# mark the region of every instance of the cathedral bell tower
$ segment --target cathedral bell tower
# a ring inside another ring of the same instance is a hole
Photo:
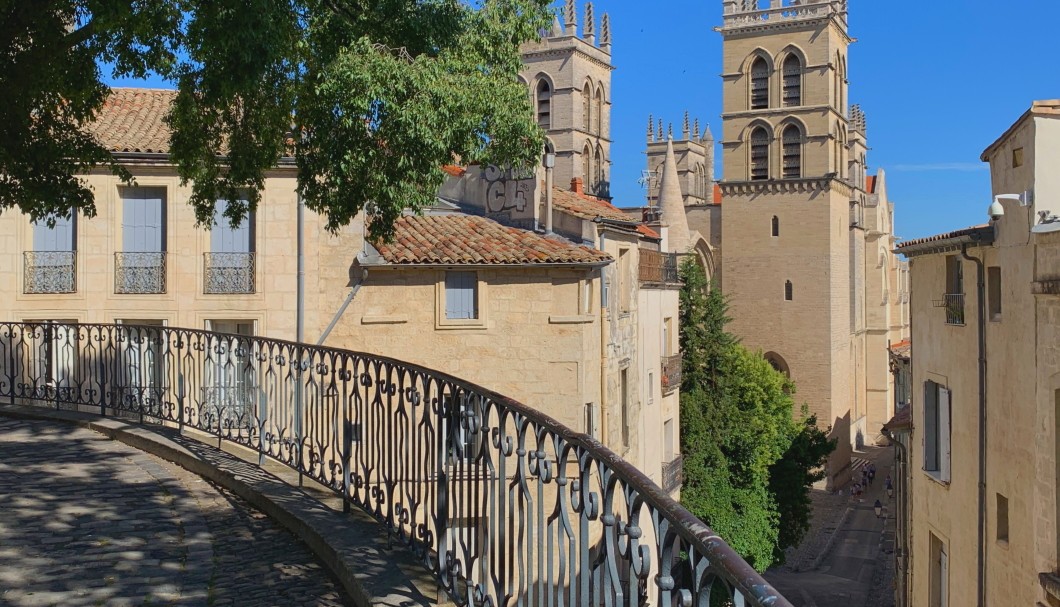
[[[585,3],[582,30],[579,35],[575,0],[567,0],[562,13],[562,24],[558,16],[550,31],[542,32],[541,39],[523,45],[520,79],[529,89],[537,122],[547,134],[547,145],[556,155],[554,183],[561,187],[571,184],[573,179],[582,179],[584,192],[606,198],[610,197],[610,159],[611,55],[610,17],[605,13],[597,24],[592,2]]]
[[[659,120],[657,128],[653,124],[653,117],[649,115],[647,133],[647,146],[646,151],[648,176],[648,207],[658,207],[659,188],[662,175],[662,165],[665,159],[668,142],[672,139],[683,201],[686,206],[708,204],[713,203],[714,171],[714,138],[708,125],[700,133],[700,123],[698,117],[690,124],[689,112],[685,112],[680,139],[673,139],[673,125],[668,125],[668,131],[664,135],[662,120]]]
[[[827,485],[841,485],[849,478],[853,420],[863,408],[863,348],[859,345],[856,240],[850,212],[858,194],[850,182],[850,122],[847,111],[847,54],[849,43],[846,0],[722,0],[723,24],[716,29],[723,36],[722,197],[723,288],[729,297],[733,331],[748,348],[760,349],[774,367],[789,375],[796,385],[796,405],[807,404],[821,428],[830,428],[839,445],[827,464]]]

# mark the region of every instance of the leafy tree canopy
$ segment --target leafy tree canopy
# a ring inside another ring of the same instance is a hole
[[[531,167],[543,144],[543,135],[534,123],[526,88],[515,79],[520,65],[518,46],[549,25],[548,0],[483,0],[475,7],[461,0],[117,0],[56,0],[48,2],[2,1],[0,5],[0,82],[6,100],[0,107],[0,209],[18,208],[35,219],[51,220],[72,210],[93,217],[94,196],[76,175],[104,166],[128,181],[130,176],[86,130],[107,97],[101,65],[113,66],[113,76],[141,78],[155,72],[173,83],[179,92],[169,119],[172,130],[171,155],[183,181],[193,185],[191,200],[200,224],[211,224],[215,200],[251,197],[246,205],[228,204],[228,220],[239,221],[258,203],[266,171],[291,154],[298,165],[298,187],[308,207],[326,216],[329,230],[348,224],[368,200],[378,205],[378,215],[369,228],[374,236],[387,238],[404,207],[420,208],[432,202],[443,177],[440,166],[455,159]]]

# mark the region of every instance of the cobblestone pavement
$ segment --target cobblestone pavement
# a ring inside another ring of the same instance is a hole
[[[893,585],[894,567],[893,542],[894,532],[893,501],[887,498],[884,485],[893,463],[893,449],[873,447],[860,454],[865,463],[874,462],[877,468],[876,479],[860,500],[850,496],[848,489],[835,495],[825,492],[813,492],[814,520],[811,530],[800,546],[789,553],[787,563],[766,572],[765,577],[796,607],[894,607]],[[884,518],[877,518],[872,507],[877,498],[884,506]]]
[[[229,605],[248,606],[285,605],[339,606],[349,604],[342,591],[300,540],[235,496],[178,467],[86,429],[56,423],[0,419],[0,606],[20,607],[37,606]]]

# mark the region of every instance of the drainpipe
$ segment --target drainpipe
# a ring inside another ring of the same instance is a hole
[[[304,240],[304,216],[305,204],[300,191],[297,196],[296,227],[297,232],[296,243],[297,254],[296,341],[299,345],[297,357],[299,368],[304,364],[301,345],[304,341],[305,291]],[[301,438],[302,440],[304,405],[302,380],[300,371],[296,376],[297,380],[294,387],[294,433],[298,446],[298,451],[296,464],[298,468],[298,484],[300,488],[303,484],[302,469],[303,452]]]
[[[600,414],[601,433],[598,439],[603,444],[608,446],[608,414],[606,405],[607,397],[607,308],[604,304],[603,295],[606,283],[606,267],[600,267],[600,287],[599,291],[601,295],[600,316]],[[605,251],[606,235],[601,231],[599,250]],[[610,300],[614,294],[608,291],[607,305],[610,305]]]
[[[981,259],[970,256],[967,251],[968,243],[963,243],[961,249],[962,258],[975,262],[977,271],[977,312],[978,334],[979,412],[979,474],[978,497],[978,554],[977,607],[986,607],[986,560],[985,556],[986,510],[986,484],[987,444],[986,375],[987,366],[986,353],[985,324],[985,268]]]
[[[896,607],[906,607],[906,592],[908,581],[908,564],[910,552],[907,521],[908,507],[908,486],[906,476],[906,471],[908,464],[908,451],[906,446],[896,438],[888,428],[884,427],[882,432],[897,449],[895,456],[896,465],[895,469],[896,493],[898,497],[898,519],[901,523],[900,547],[897,552],[897,556],[901,561],[901,568],[896,590]]]
[[[360,278],[352,288],[348,295],[337,311],[333,318],[320,337],[316,345],[322,346],[352,301],[366,279],[368,275],[367,269],[364,269]]]

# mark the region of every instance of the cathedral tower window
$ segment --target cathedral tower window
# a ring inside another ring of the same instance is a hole
[[[586,188],[590,187],[592,177],[593,157],[592,149],[587,143],[583,150],[582,160],[583,162],[583,182]]]
[[[542,79],[539,83],[537,89],[537,120],[538,124],[542,129],[551,130],[551,108],[552,88],[548,81]]]
[[[583,109],[582,107],[583,115],[582,119],[583,123],[583,127],[586,132],[590,132],[591,119],[592,93],[590,84],[587,82],[584,87],[582,93]]]
[[[769,69],[765,59],[761,57],[757,57],[753,62],[751,66],[751,72],[750,109],[763,109],[768,107],[769,103]]]
[[[595,104],[593,114],[593,125],[594,127],[593,132],[597,135],[601,135],[602,131],[603,98],[603,93],[602,86],[596,89],[595,100]]]
[[[604,168],[606,163],[606,159],[602,148],[598,143],[594,157],[595,164],[593,190],[594,195],[602,193],[604,180]]]
[[[771,221],[771,237],[779,237],[779,218],[774,215]]]
[[[788,301],[793,301],[793,287],[792,283],[789,279],[785,284],[784,290],[785,300]]]
[[[785,60],[783,64],[783,105],[786,107],[793,107],[802,105],[801,85],[802,75],[802,62],[798,56],[791,54]]]
[[[782,135],[783,157],[783,177],[786,179],[795,179],[801,177],[801,166],[802,154],[801,150],[802,142],[802,133],[798,126],[794,125],[790,125],[785,128]]]
[[[750,174],[751,180],[765,180],[769,178],[769,135],[765,128],[760,126],[753,130],[750,137]]]

